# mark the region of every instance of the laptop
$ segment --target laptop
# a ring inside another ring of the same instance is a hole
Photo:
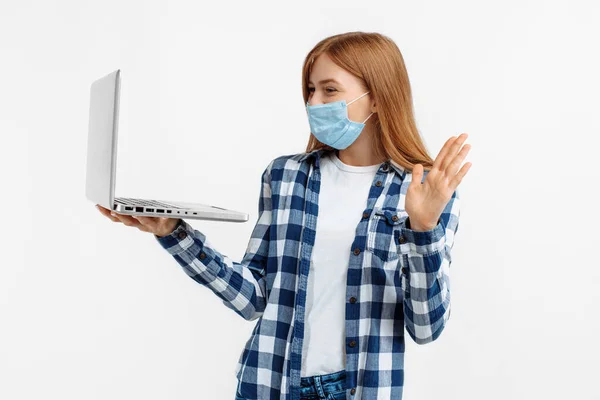
[[[223,208],[207,204],[165,200],[122,197],[115,197],[117,147],[120,89],[121,84],[120,69],[113,72],[94,81],[91,85],[87,152],[86,195],[87,199],[106,208],[122,214],[146,216],[238,222],[246,222],[249,217],[248,213]]]

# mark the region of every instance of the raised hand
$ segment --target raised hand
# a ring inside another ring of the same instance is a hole
[[[457,174],[458,168],[466,156],[471,147],[468,143],[461,148],[468,136],[467,132],[460,135],[449,138],[438,154],[431,169],[422,184],[424,170],[422,164],[415,164],[412,173],[412,181],[408,188],[405,203],[405,209],[409,216],[410,229],[417,231],[426,231],[435,228],[444,209],[458,186],[472,165],[470,162],[465,163]]]

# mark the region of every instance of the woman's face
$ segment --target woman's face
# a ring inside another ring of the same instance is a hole
[[[368,91],[362,85],[361,80],[344,69],[336,65],[326,53],[323,53],[314,61],[309,79],[308,88],[309,93],[308,104],[313,105],[345,100],[347,104]],[[375,107],[370,93],[350,104],[347,108],[349,120],[361,123],[368,117],[371,112],[376,112]]]

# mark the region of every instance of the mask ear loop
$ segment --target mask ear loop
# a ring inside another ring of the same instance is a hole
[[[367,91],[367,92],[357,98],[353,100],[349,103],[346,105],[349,105],[361,98],[367,94],[371,92],[369,91]],[[368,119],[374,114],[372,112],[363,122],[362,124],[365,124]]]
[[[346,105],[349,105],[361,98],[367,94],[371,92],[369,91],[367,91],[367,92],[353,100],[349,103]]]

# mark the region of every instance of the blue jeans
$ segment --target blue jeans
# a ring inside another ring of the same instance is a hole
[[[326,374],[307,377],[301,377],[300,400],[346,400],[346,389],[345,380],[346,374],[345,369],[337,372]],[[236,400],[247,400],[239,393],[239,381],[235,399]]]

